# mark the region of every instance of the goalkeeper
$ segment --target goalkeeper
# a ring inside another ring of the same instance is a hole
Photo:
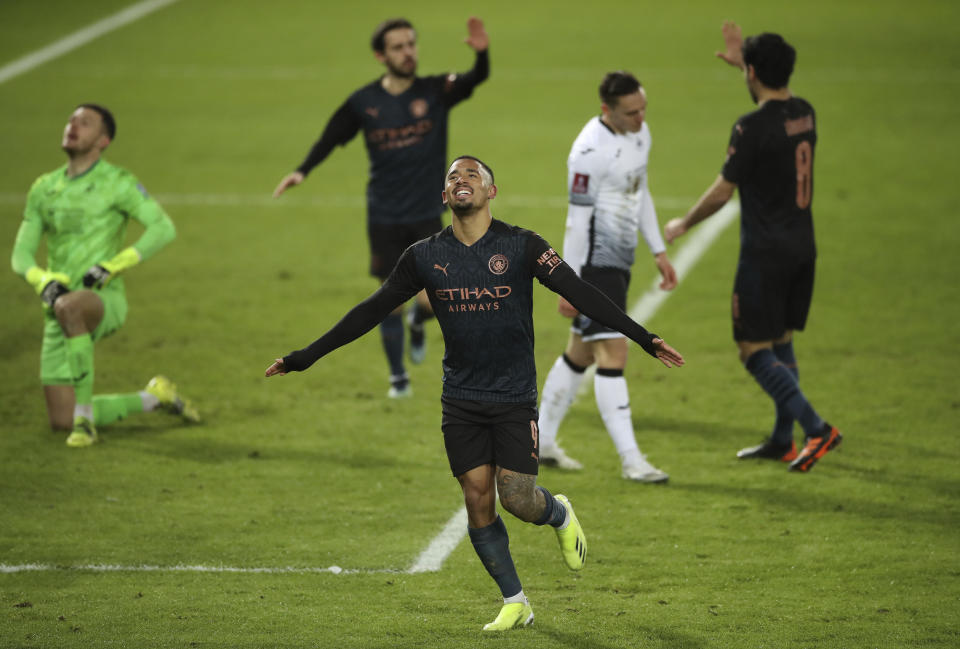
[[[100,158],[116,134],[116,122],[108,109],[95,104],[80,104],[71,115],[63,132],[62,147],[68,158],[67,164],[38,178],[32,185],[12,253],[12,268],[36,290],[43,307],[44,329],[41,356],[41,376],[50,424],[55,431],[69,433],[65,443],[73,447],[86,447],[97,441],[96,426],[116,421],[132,413],[164,408],[189,420],[199,420],[195,408],[178,395],[175,385],[162,376],[153,377],[142,392],[93,396],[94,368],[94,342],[118,330],[125,321],[127,310],[123,273],[154,254],[176,237],[173,222],[130,173]],[[129,219],[138,220],[146,230],[133,246],[123,248]],[[47,266],[39,266],[35,256],[44,234],[47,239]]]

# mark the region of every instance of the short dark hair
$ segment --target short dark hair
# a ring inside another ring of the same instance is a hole
[[[101,116],[105,131],[111,141],[115,138],[117,128],[115,119],[110,111],[105,107],[101,105],[93,103],[84,103],[77,106],[74,110],[81,108],[85,108],[93,110]]]
[[[611,107],[615,107],[618,102],[620,97],[637,92],[643,85],[630,73],[625,71],[614,71],[606,74],[599,87],[599,95],[603,103]]]
[[[494,174],[491,167],[477,157],[470,155],[461,155],[452,160],[448,168],[452,167],[456,162],[462,159],[467,159],[472,160],[476,162],[485,170],[489,173],[491,180],[491,184],[495,184],[494,178]]]
[[[774,89],[786,87],[793,70],[796,59],[796,50],[778,34],[772,33],[762,33],[745,39],[742,49],[744,64],[753,66],[758,80],[765,86]]]
[[[371,40],[371,47],[376,52],[383,52],[385,48],[385,34],[395,29],[407,28],[415,31],[413,26],[406,18],[393,18],[384,21],[377,26],[372,35]]]

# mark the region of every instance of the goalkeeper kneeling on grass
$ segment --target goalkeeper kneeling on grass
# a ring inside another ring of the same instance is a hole
[[[98,440],[96,426],[116,421],[129,414],[162,408],[191,421],[200,420],[196,409],[178,394],[174,384],[161,375],[151,379],[144,390],[125,394],[93,396],[94,364],[93,343],[123,326],[127,310],[123,273],[175,239],[175,227],[167,214],[147,193],[132,174],[100,158],[116,135],[116,124],[111,112],[99,105],[82,104],[73,111],[64,129],[62,147],[68,158],[67,164],[38,178],[31,187],[12,255],[12,269],[34,287],[42,302],[44,329],[41,357],[41,376],[50,424],[55,432],[67,432],[66,444],[73,447],[89,446]],[[146,230],[133,246],[123,248],[129,218],[139,221]],[[36,255],[42,237],[47,236],[47,268],[38,266]]]

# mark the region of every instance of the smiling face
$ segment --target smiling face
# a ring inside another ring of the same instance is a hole
[[[486,207],[490,199],[495,197],[498,188],[493,184],[490,173],[478,161],[468,158],[461,158],[454,161],[448,171],[443,194],[443,204],[448,205],[456,216],[465,216],[476,212]]]
[[[388,73],[394,76],[405,78],[411,78],[415,76],[417,67],[418,57],[415,31],[410,28],[396,28],[384,33],[384,50],[375,52],[376,58],[387,67]]]
[[[95,150],[100,151],[106,148],[110,141],[101,115],[95,110],[85,107],[79,107],[71,115],[65,127],[61,144],[62,149],[71,157],[86,155]]]

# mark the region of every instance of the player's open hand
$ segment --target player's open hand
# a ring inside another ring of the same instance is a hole
[[[288,188],[302,183],[304,179],[304,174],[298,171],[296,171],[289,174],[282,179],[276,188],[273,194],[273,198],[277,198]]]
[[[656,264],[661,275],[662,280],[659,285],[660,290],[669,291],[675,288],[678,283],[677,275],[675,270],[665,252],[663,252],[655,256]]]
[[[273,364],[268,367],[265,372],[265,376],[270,377],[276,375],[284,376],[287,373],[284,367],[283,359],[276,359]]]
[[[679,367],[686,364],[681,354],[669,345],[661,338],[654,338],[652,342],[656,349],[655,356],[667,367]]]
[[[470,17],[467,23],[468,37],[463,41],[476,51],[485,51],[489,45],[489,36],[485,30],[483,22],[480,18],[474,17]]]
[[[742,54],[742,49],[743,41],[741,28],[734,21],[727,21],[723,23],[722,32],[725,45],[725,52],[716,52],[715,55],[731,65],[738,68],[743,69],[744,65]]]
[[[687,229],[684,219],[680,217],[669,220],[664,227],[664,237],[667,242],[672,244],[674,240],[686,233]]]

